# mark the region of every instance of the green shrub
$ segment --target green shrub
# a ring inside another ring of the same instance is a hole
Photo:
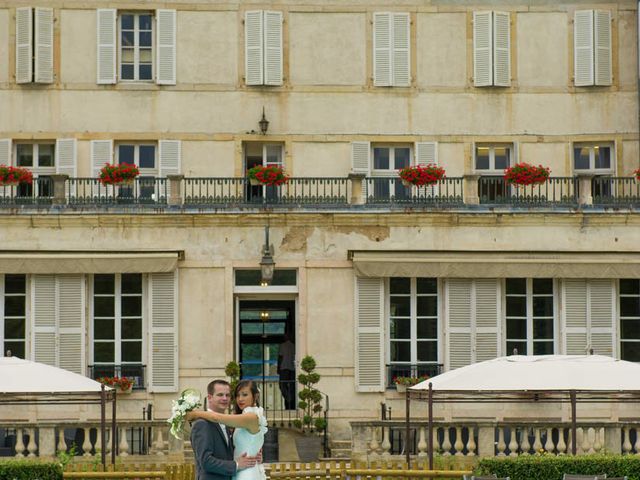
[[[0,480],[63,480],[63,472],[62,467],[59,463],[28,460],[9,460],[7,461],[0,461]]]
[[[640,480],[640,457],[629,455],[588,455],[572,457],[568,455],[556,456],[548,454],[543,455],[523,456],[512,458],[487,458],[479,461],[477,473],[482,475],[495,474],[499,477],[508,477],[512,480],[562,480],[564,473],[596,475],[606,473],[608,477],[617,477],[628,476],[628,480]]]

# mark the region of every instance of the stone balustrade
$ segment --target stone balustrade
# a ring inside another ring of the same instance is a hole
[[[434,453],[444,456],[484,457],[530,455],[544,452],[557,455],[572,454],[572,428],[569,422],[540,423],[534,422],[440,422],[433,423],[433,437]],[[351,424],[352,432],[352,458],[357,459],[391,458],[395,456],[403,456],[406,449],[419,458],[427,456],[429,443],[427,421],[411,421],[408,441],[406,441],[405,423],[401,421],[355,421]],[[590,453],[611,453],[640,455],[640,423],[613,422],[601,423],[593,422],[587,423],[579,422],[576,434],[576,451],[578,455]]]
[[[53,457],[59,452],[67,452],[75,442],[76,455],[88,458],[100,456],[102,449],[99,421],[93,422],[63,422],[13,423],[1,422],[0,427],[14,437],[14,456],[18,458],[29,457]],[[169,426],[165,420],[118,420],[116,440],[112,439],[111,424],[108,420],[106,427],[106,453],[109,457],[113,448],[117,449],[116,453],[120,457],[143,455],[177,458],[182,457],[183,442],[169,435]],[[74,439],[69,438],[70,431],[74,435]],[[77,443],[75,439],[81,439]]]

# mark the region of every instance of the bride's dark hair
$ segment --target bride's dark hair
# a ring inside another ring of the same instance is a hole
[[[241,380],[237,385],[234,391],[234,398],[237,398],[239,392],[241,388],[249,387],[251,393],[255,402],[255,406],[259,406],[259,392],[257,384],[252,380]],[[234,410],[236,414],[241,414],[242,410],[238,406],[236,401]]]

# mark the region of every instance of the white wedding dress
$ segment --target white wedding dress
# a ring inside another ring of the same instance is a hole
[[[264,436],[267,431],[267,421],[265,417],[263,408],[259,407],[246,407],[242,413],[253,413],[257,415],[260,429],[258,433],[254,434],[243,428],[236,428],[233,435],[234,449],[234,458],[237,460],[242,454],[246,452],[248,456],[254,456],[259,452],[263,445],[264,441]],[[255,467],[239,470],[234,477],[234,480],[264,480],[266,476],[263,464],[258,464],[254,466]]]

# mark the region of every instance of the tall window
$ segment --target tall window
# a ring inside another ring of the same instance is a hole
[[[15,143],[15,153],[16,165],[20,167],[25,167],[32,171],[34,175],[34,181],[32,185],[22,184],[18,187],[18,192],[19,196],[52,196],[52,183],[49,175],[54,174],[56,161],[55,156],[55,142],[38,142],[34,143]]]
[[[513,354],[515,348],[520,355],[538,355],[554,353],[554,292],[552,279],[536,279],[510,278],[505,280],[506,320],[506,350],[508,355]]]
[[[394,197],[400,197],[404,198],[410,195],[410,189],[403,186],[397,175],[397,170],[411,165],[411,147],[407,146],[376,146],[372,147],[373,159],[372,177],[386,177],[373,180],[374,194],[376,198]]]
[[[120,36],[120,79],[125,80],[153,80],[153,15],[149,13],[124,13],[119,16]]]
[[[9,350],[12,356],[14,356],[24,359],[26,354],[26,275],[18,275],[8,274],[4,276],[3,321],[0,327],[0,341],[2,341],[2,356],[6,355]]]
[[[438,355],[438,283],[436,278],[389,278],[389,366],[388,383],[395,376],[421,375],[426,374],[431,376],[437,373]]]
[[[481,203],[486,203],[496,201],[503,197],[510,196],[510,188],[505,182],[503,177],[505,169],[511,165],[513,160],[513,144],[480,144],[475,146],[474,165],[476,173],[480,174],[478,189]]]
[[[620,345],[621,359],[636,362],[640,362],[640,280],[634,279],[620,279],[620,293],[619,297],[620,307]]]
[[[122,367],[122,373],[127,365],[141,365],[143,361],[143,279],[141,274],[95,274],[93,281],[93,358],[96,368],[96,372],[100,371],[99,366],[115,366]],[[102,371],[110,372],[114,370],[102,369]]]

